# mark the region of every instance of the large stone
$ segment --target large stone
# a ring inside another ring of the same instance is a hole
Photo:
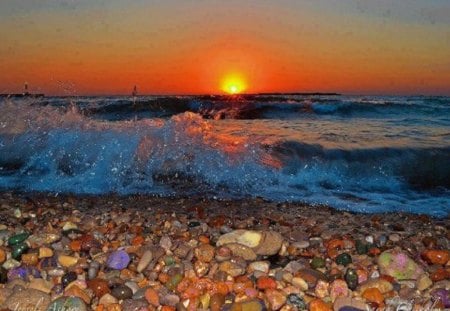
[[[50,296],[43,292],[39,290],[33,289],[26,289],[28,290],[17,291],[10,295],[5,302],[4,306],[12,310],[24,310],[45,311],[49,305],[51,301]]]
[[[334,302],[333,306],[333,310],[335,311],[350,310],[354,311],[359,310],[363,311],[370,310],[369,306],[365,303],[363,301],[348,297],[338,297]]]
[[[231,244],[227,244],[227,246],[231,251],[234,256],[236,256],[241,257],[247,261],[252,261],[256,260],[257,256],[257,254],[250,248],[244,245],[243,245],[236,243],[229,243]]]
[[[398,280],[411,279],[417,279],[423,272],[422,268],[410,258],[409,258],[407,254],[401,251],[393,250],[389,250],[380,254],[378,259],[378,263],[381,273],[391,276]]]
[[[264,232],[262,240],[258,246],[255,249],[256,254],[261,255],[273,255],[277,254],[281,247],[282,246],[283,238],[278,232],[272,231],[266,231],[268,232]]]
[[[247,247],[252,249],[258,255],[273,255],[277,254],[281,247],[283,240],[282,236],[278,233],[274,231],[262,231],[264,232],[256,231],[239,229],[228,233],[221,236],[217,242],[217,246],[220,246],[232,244],[239,244]]]
[[[248,230],[239,229],[225,234],[219,237],[219,239],[216,244],[218,246],[227,245],[225,244],[235,243],[240,244],[246,246],[250,248],[254,248],[258,246],[262,239],[262,233],[260,232]]]

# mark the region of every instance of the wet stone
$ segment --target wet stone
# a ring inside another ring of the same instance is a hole
[[[310,264],[311,268],[316,269],[325,267],[326,261],[325,263],[325,259],[318,257],[314,257]]]
[[[296,294],[289,294],[287,297],[287,304],[291,305],[299,310],[307,310],[307,305],[303,298]]]
[[[25,243],[21,243],[19,244],[15,244],[12,248],[12,258],[15,259],[20,259],[21,255],[26,252],[29,248],[27,244]]]
[[[118,285],[112,289],[111,294],[116,298],[120,300],[124,300],[127,299],[132,298],[133,294],[132,290],[127,286],[123,285]]]
[[[11,236],[8,240],[8,245],[13,246],[19,244],[23,242],[29,237],[29,233],[25,232],[23,233],[18,234]]]
[[[130,257],[126,251],[124,250],[119,250],[111,253],[108,258],[106,263],[109,268],[119,270],[125,269],[128,265],[130,261]]]
[[[348,268],[344,277],[349,289],[353,290],[357,288],[358,284],[358,276],[355,270]]]
[[[352,259],[350,255],[347,253],[343,253],[339,255],[338,255],[335,260],[337,264],[345,266],[350,265],[348,264],[352,263]]]
[[[76,280],[77,280],[77,274],[74,272],[69,272],[65,274],[64,274],[62,278],[61,279],[61,283],[64,288],[72,282]]]

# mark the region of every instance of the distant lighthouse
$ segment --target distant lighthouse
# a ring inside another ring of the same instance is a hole
[[[29,95],[28,88],[28,84],[26,81],[24,84],[24,90],[23,94],[24,96],[28,96]]]

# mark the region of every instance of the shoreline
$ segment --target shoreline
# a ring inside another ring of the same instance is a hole
[[[231,200],[209,200],[201,198],[169,198],[149,196],[80,196],[1,192],[0,198],[0,261],[3,267],[0,276],[0,307],[32,306],[38,300],[45,302],[43,310],[69,304],[83,310],[196,310],[351,310],[344,307],[393,310],[403,303],[416,310],[443,309],[450,289],[450,237],[448,218],[439,219],[424,215],[401,213],[366,214],[336,210],[330,207],[293,203],[278,203],[257,199]]]

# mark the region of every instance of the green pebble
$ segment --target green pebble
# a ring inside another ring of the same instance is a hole
[[[166,287],[170,290],[174,290],[181,281],[182,281],[183,277],[181,274],[175,274],[174,276],[170,278],[166,285]]]
[[[346,281],[349,288],[349,289],[354,290],[358,285],[358,276],[355,270],[348,268],[345,275],[345,281]]]
[[[348,264],[352,263],[352,259],[350,255],[347,253],[342,253],[336,257],[336,263],[340,265],[347,266]]]
[[[311,268],[316,269],[325,267],[325,263],[326,264],[324,259],[319,257],[314,257],[316,258],[313,258],[310,264]]]
[[[175,261],[174,257],[170,256],[166,256],[164,259],[165,264],[168,266],[172,265],[176,262]]]
[[[20,243],[22,244],[15,245],[13,246],[12,251],[12,255],[13,259],[19,260],[22,254],[27,251],[29,247],[28,246],[26,243]]]
[[[362,240],[357,240],[355,245],[357,253],[360,255],[365,254],[368,252],[368,245],[361,241]]]
[[[8,239],[8,244],[11,246],[13,246],[23,242],[29,237],[29,233],[25,232],[22,233],[18,234],[17,234],[13,236]]]

